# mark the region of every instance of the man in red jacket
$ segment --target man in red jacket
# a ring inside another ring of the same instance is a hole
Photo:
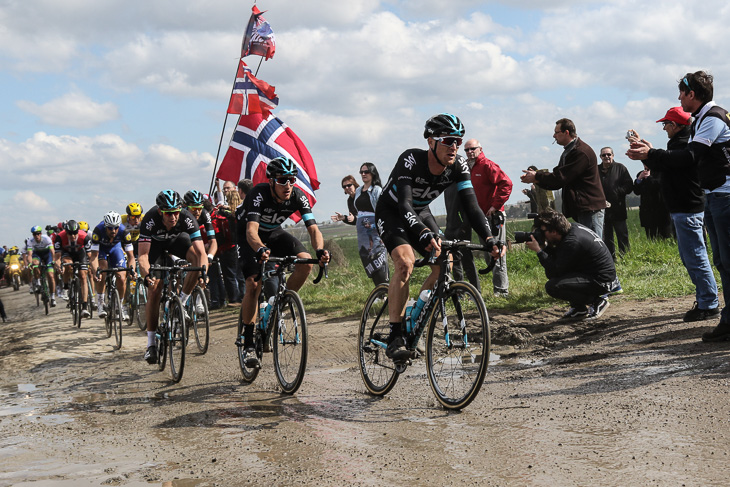
[[[511,180],[497,164],[486,157],[478,140],[472,139],[465,142],[465,150],[471,174],[472,182],[479,206],[489,220],[492,232],[500,242],[505,243],[505,220],[504,205],[511,195],[513,184]],[[493,270],[493,292],[496,297],[507,297],[509,284],[506,266],[506,258],[504,254],[497,262]],[[485,253],[485,258],[489,264],[492,259],[490,253]]]

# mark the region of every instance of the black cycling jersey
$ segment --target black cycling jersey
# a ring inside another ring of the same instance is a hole
[[[201,240],[200,228],[195,217],[187,209],[182,209],[177,223],[169,232],[165,227],[162,214],[158,211],[158,207],[154,205],[146,214],[140,225],[140,231],[139,242],[163,243],[168,243],[175,240],[180,234],[185,233],[189,234],[190,241]]]
[[[488,222],[478,204],[470,178],[470,173],[466,160],[460,157],[440,175],[433,175],[428,168],[428,150],[410,149],[401,154],[385,185],[376,207],[376,220],[380,220],[378,214],[396,212],[407,227],[408,233],[418,235],[429,227],[422,221],[421,214],[428,206],[434,200],[450,185],[457,184],[459,193],[465,212],[479,236],[486,239],[492,236]]]
[[[206,235],[209,240],[216,238],[216,233],[212,221],[212,219],[209,213],[206,209],[202,209],[201,214],[197,221],[199,228],[203,227]]]
[[[259,222],[259,235],[262,239],[271,232],[281,227],[284,221],[294,213],[299,212],[307,227],[316,224],[307,196],[301,189],[294,187],[290,198],[283,202],[277,202],[274,197],[269,183],[259,183],[247,194],[243,204],[236,209],[237,235],[239,245],[247,241],[246,236],[246,223],[251,222]]]

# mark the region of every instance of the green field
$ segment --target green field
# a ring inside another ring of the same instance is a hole
[[[694,293],[694,288],[680,259],[675,240],[657,241],[648,240],[639,224],[637,208],[629,211],[629,225],[631,251],[617,261],[617,272],[624,289],[623,299],[645,299],[655,297],[676,297]],[[321,225],[328,248],[332,249],[334,261],[330,267],[329,278],[316,285],[306,284],[300,293],[309,311],[331,314],[337,316],[351,316],[361,313],[362,306],[373,287],[372,283],[366,276],[358,256],[355,227],[343,224]],[[545,294],[544,287],[547,278],[534,252],[524,249],[523,245],[511,245],[507,254],[507,265],[510,284],[510,293],[508,298],[494,298],[492,292],[491,275],[482,278],[481,289],[488,308],[496,308],[506,311],[522,311],[554,306],[557,302]],[[532,220],[510,220],[507,224],[507,240],[512,241],[514,231],[530,231]],[[415,295],[420,284],[428,273],[427,269],[415,269],[411,294]],[[308,238],[304,228],[295,227],[290,230],[307,244]],[[479,256],[477,260],[478,266],[484,267],[483,257]],[[719,284],[719,275],[715,274]]]

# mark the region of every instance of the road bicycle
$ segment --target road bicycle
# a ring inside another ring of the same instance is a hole
[[[38,264],[40,277],[38,282],[41,284],[36,284],[35,278],[32,279],[31,286],[36,297],[37,307],[42,302],[44,306],[46,315],[49,315],[50,297],[50,291],[47,278],[48,268],[46,264]]]
[[[87,295],[87,309],[90,315],[89,318],[93,318],[96,300],[95,299],[95,292],[91,276],[87,276],[87,286],[88,290]]]
[[[200,285],[196,285],[191,294],[186,305],[186,310],[190,320],[198,349],[201,354],[206,354],[209,344],[209,335],[210,329],[208,312],[209,308],[206,294]],[[197,310],[199,305],[202,310]],[[188,332],[191,330],[189,325]]]
[[[98,269],[98,275],[106,274],[104,308],[106,312],[105,323],[105,329],[107,338],[111,337],[113,332],[115,336],[115,351],[122,348],[123,322],[122,304],[116,284],[118,272],[134,273],[133,268],[115,267],[114,268]]]
[[[470,283],[463,281],[454,281],[451,274],[450,257],[458,251],[488,250],[484,246],[466,241],[453,241],[441,240],[442,259],[418,259],[416,267],[437,263],[441,266],[438,278],[419,314],[403,320],[406,346],[411,353],[411,359],[397,363],[386,357],[386,351],[389,331],[388,283],[378,285],[371,293],[366,302],[360,322],[358,350],[361,375],[369,393],[380,397],[391,391],[400,376],[415,359],[425,355],[425,366],[431,388],[440,403],[447,409],[462,409],[472,402],[479,392],[487,371],[490,349],[490,331],[487,310],[480,292]],[[425,347],[418,344],[425,330]],[[481,273],[490,272],[493,263]]]
[[[176,383],[182,379],[185,363],[185,355],[188,333],[185,308],[177,293],[178,288],[183,282],[182,276],[184,272],[201,271],[204,280],[206,267],[196,267],[188,266],[184,260],[180,260],[170,266],[162,266],[156,265],[150,266],[150,272],[161,272],[162,288],[160,305],[159,321],[155,336],[158,369],[163,372],[169,357],[172,381]],[[143,286],[143,280],[139,280],[137,286]],[[166,251],[163,255],[169,259],[169,255]]]
[[[319,260],[314,258],[304,259],[294,256],[270,257],[267,261],[279,265],[273,269],[265,271],[263,262],[259,276],[263,280],[278,277],[278,288],[267,306],[263,291],[259,296],[259,320],[254,335],[256,361],[250,361],[244,346],[244,324],[239,314],[238,330],[236,344],[238,348],[239,363],[244,382],[251,383],[256,379],[260,370],[264,353],[273,352],[273,360],[276,377],[284,393],[293,394],[301,385],[305,372],[308,353],[307,323],[303,304],[297,292],[287,288],[285,276],[287,272],[291,273],[295,264],[318,264]],[[327,265],[319,268],[319,272],[313,283],[318,284],[323,276],[327,277]]]
[[[69,308],[71,312],[73,320],[73,325],[80,328],[81,324],[82,316],[83,301],[81,289],[81,278],[80,273],[82,269],[82,264],[78,262],[67,262],[62,264],[63,267],[72,267],[72,276],[68,284],[68,297],[67,308]],[[87,282],[89,279],[87,276]]]
[[[147,300],[147,288],[143,285],[139,285],[136,280],[129,280],[126,291],[126,304],[130,321],[129,324],[137,323],[141,331],[146,331],[146,321],[145,312]],[[139,275],[139,265],[137,265],[137,275]]]

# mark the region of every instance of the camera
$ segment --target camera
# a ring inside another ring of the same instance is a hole
[[[626,135],[626,139],[628,140],[631,138],[636,137],[636,132],[632,130],[628,130]]]
[[[532,232],[514,232],[514,243],[525,243],[530,241],[533,236],[536,241],[542,245],[545,241],[545,237],[543,232],[540,227],[538,220],[538,214],[534,213],[529,213],[526,217],[533,219],[534,223]]]

